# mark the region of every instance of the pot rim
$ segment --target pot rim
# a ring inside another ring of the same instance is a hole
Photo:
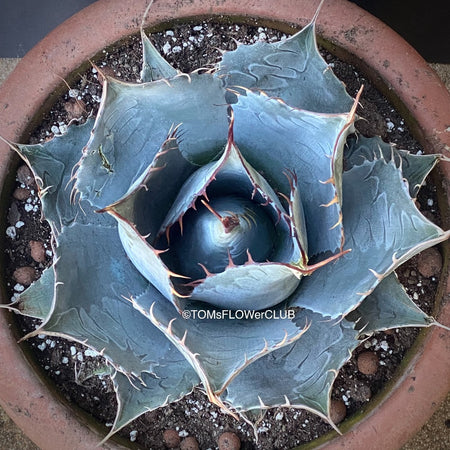
[[[398,108],[427,152],[450,154],[450,127],[446,121],[450,115],[450,94],[428,65],[409,44],[383,23],[355,5],[344,0],[326,0],[317,20],[318,33],[332,52],[354,64],[371,79]],[[54,93],[61,81],[104,47],[111,45],[127,35],[138,33],[141,19],[146,7],[146,0],[99,0],[73,16],[50,33],[25,56],[8,79],[0,86],[0,120],[3,136],[16,142],[25,134],[34,115]],[[391,392],[365,419],[359,422],[343,435],[325,444],[327,448],[359,449],[371,442],[377,442],[377,448],[397,449],[420,429],[449,390],[450,356],[450,333],[433,326],[419,344],[416,354]],[[94,448],[104,436],[80,421],[67,406],[55,398],[51,390],[34,372],[11,332],[11,317],[2,313],[0,317],[0,404],[25,433],[41,448]],[[314,16],[319,0],[280,0],[274,9],[271,0],[248,1],[236,0],[194,0],[187,2],[169,0],[155,2],[146,21],[146,28],[176,19],[216,15],[255,18],[304,26]],[[450,295],[449,264],[442,271],[448,282],[443,288],[443,300],[438,318],[442,324],[450,325]],[[4,143],[0,143],[0,186],[4,185],[13,165],[13,156]],[[450,199],[450,164],[440,166],[443,188]],[[123,448],[111,441],[102,448]],[[448,204],[443,204],[444,210],[448,213]],[[398,421],[399,416],[403,420],[400,427]]]

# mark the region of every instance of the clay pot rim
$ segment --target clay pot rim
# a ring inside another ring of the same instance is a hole
[[[426,63],[413,48],[383,23],[355,5],[342,0],[329,0],[324,4],[317,22],[318,31],[338,56],[349,59],[374,82],[384,88],[384,93],[395,92],[391,97],[400,111],[410,110],[415,115],[406,117],[415,128],[417,137],[427,151],[446,153],[450,147],[450,133],[444,119],[450,117],[450,94]],[[66,77],[101,49],[110,45],[127,35],[137,33],[145,6],[144,0],[100,0],[73,16],[53,31],[26,55],[9,78],[0,86],[0,119],[3,137],[16,141],[26,132],[28,123],[61,82],[59,77]],[[368,417],[353,427],[345,435],[329,441],[326,448],[358,449],[377,438],[379,448],[397,448],[419,429],[432,413],[435,405],[443,399],[449,388],[450,359],[445,357],[449,336],[442,329],[435,328],[430,330],[419,345],[415,356],[392,391]],[[103,437],[96,431],[92,431],[55,398],[49,389],[32,370],[11,333],[7,314],[0,314],[0,361],[0,404],[32,440],[42,448],[94,448]],[[319,1],[307,0],[281,0],[273,12],[271,0],[250,1],[247,5],[240,0],[194,0],[185,4],[170,0],[165,2],[155,2],[145,26],[151,26],[177,18],[212,15],[222,15],[240,17],[257,17],[270,21],[293,23],[303,27],[313,16]],[[13,156],[2,142],[0,148],[0,186],[3,186],[13,164]],[[442,323],[450,324],[450,282],[446,282],[439,318]],[[450,199],[450,168],[448,164],[440,169],[444,177],[443,187]],[[122,448],[111,441],[104,448]],[[401,428],[396,420],[400,417],[403,421]],[[448,265],[444,270],[448,279]]]

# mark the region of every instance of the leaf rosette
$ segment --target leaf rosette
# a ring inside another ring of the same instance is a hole
[[[112,434],[143,413],[179,399],[200,383],[211,401],[233,415],[249,420],[245,413],[284,405],[311,410],[330,422],[330,398],[333,381],[362,338],[378,330],[407,326],[426,326],[437,323],[414,305],[396,278],[394,270],[412,256],[450,236],[419,213],[412,199],[441,155],[416,156],[373,138],[355,137],[356,109],[360,93],[354,101],[318,53],[313,23],[284,41],[243,46],[224,54],[221,62],[212,70],[183,74],[168,64],[142,32],[144,58],[141,84],[127,83],[105,76],[100,110],[94,122],[70,127],[65,135],[39,145],[10,144],[32,168],[39,186],[44,218],[50,223],[54,238],[55,263],[15,303],[22,313],[44,319],[36,333],[69,337],[101,352],[112,369],[119,407]]]

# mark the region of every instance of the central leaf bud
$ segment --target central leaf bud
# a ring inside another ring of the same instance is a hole
[[[266,212],[264,207],[250,200],[235,196],[225,196],[212,199],[210,203],[202,202],[204,204],[198,206],[197,211],[191,209],[185,216],[183,222],[183,233],[179,232],[178,236],[171,235],[171,249],[176,255],[181,273],[195,279],[205,278],[205,271],[201,268],[201,264],[211,273],[222,273],[229,264],[243,265],[249,260],[249,254],[254,261],[263,262],[269,258],[273,249],[276,231],[272,219]]]

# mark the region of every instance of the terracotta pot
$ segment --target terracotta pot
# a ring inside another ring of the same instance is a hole
[[[343,0],[327,0],[318,19],[318,31],[324,45],[338,56],[356,65],[396,106],[427,152],[450,154],[450,97],[449,93],[417,52],[385,25],[356,6]],[[129,34],[137,33],[147,0],[100,0],[71,18],[52,32],[24,57],[12,75],[0,88],[0,120],[2,136],[15,141],[24,140],[37,112],[50,103],[61,84],[61,77],[68,78],[73,71],[103,48]],[[401,377],[365,418],[356,424],[343,425],[345,435],[331,440],[327,448],[359,449],[363,447],[397,449],[424,424],[450,389],[450,334],[436,327],[424,333]],[[68,448],[84,449],[95,448],[105,432],[94,431],[74,414],[35,373],[11,331],[11,314],[3,312],[0,316],[0,403],[10,416],[37,445],[45,450]],[[217,15],[235,16],[238,21],[248,16],[260,18],[262,24],[288,29],[288,24],[303,26],[312,18],[319,0],[281,0],[275,3],[270,0],[197,0],[185,1],[155,1],[147,21],[149,27],[177,18]],[[1,143],[0,150],[0,184],[4,203],[9,194],[8,183],[18,159]],[[449,228],[450,164],[441,164],[437,184],[442,186],[440,206],[445,225]],[[448,259],[441,284],[439,321],[450,325],[450,291]],[[119,444],[110,442],[104,448],[120,448]]]

